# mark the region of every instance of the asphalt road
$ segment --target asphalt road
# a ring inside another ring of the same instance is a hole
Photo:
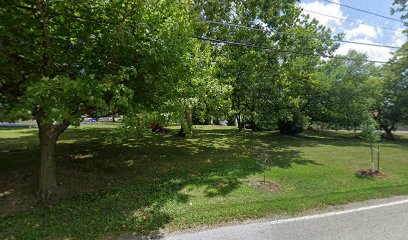
[[[275,240],[299,239],[304,240],[344,240],[408,240],[408,196],[387,199],[375,200],[362,203],[356,203],[344,206],[340,209],[327,212],[322,212],[311,215],[292,218],[287,218],[271,220],[217,228],[197,232],[155,236],[142,238],[141,239],[188,240],[190,239],[199,240],[220,240],[239,239],[258,240],[262,239]]]

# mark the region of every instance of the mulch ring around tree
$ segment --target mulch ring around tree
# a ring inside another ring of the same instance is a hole
[[[271,181],[266,180],[266,181],[261,180],[257,179],[249,179],[244,181],[245,184],[255,189],[260,191],[271,192],[275,192],[279,191],[279,186],[275,183]]]
[[[384,177],[387,176],[382,173],[378,171],[374,171],[374,173],[369,169],[358,169],[358,171],[357,169],[355,173],[357,176],[366,177]]]

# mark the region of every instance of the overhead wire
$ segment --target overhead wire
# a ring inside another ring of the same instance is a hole
[[[289,50],[285,50],[273,48],[266,48],[259,46],[243,43],[239,43],[230,41],[214,39],[205,37],[192,37],[203,41],[207,41],[224,44],[236,46],[240,46],[247,47],[264,50],[267,51],[275,51],[288,53],[300,55],[312,56],[316,56],[333,59],[341,59],[345,60],[358,61],[374,63],[379,63],[383,64],[388,63],[384,61],[368,60],[362,60],[345,57],[339,56],[335,56],[323,54],[313,53],[308,53],[296,51]],[[259,29],[233,24],[226,24],[228,25],[238,27],[262,31],[264,31],[265,30]],[[366,43],[351,42],[350,40],[350,43],[359,44],[361,44],[370,45]],[[220,24],[220,23],[219,22],[211,21],[205,21],[203,22],[215,23]],[[384,45],[378,45],[378,46],[387,47]],[[394,48],[393,46],[389,46],[389,47]],[[347,19],[343,19],[341,20],[346,20],[347,22]],[[376,45],[377,44],[370,44],[372,45]],[[221,24],[225,24],[226,23],[221,23]],[[366,25],[368,24],[364,24],[362,25]],[[314,12],[317,14],[319,13]],[[363,23],[358,23],[361,24]],[[392,30],[395,31],[397,30]],[[277,33],[279,32],[274,32]]]
[[[348,43],[352,44],[363,45],[369,46],[380,47],[394,49],[398,49],[401,48],[397,46],[385,45],[373,43],[367,43],[359,42],[344,40],[338,40],[338,42]],[[336,41],[335,39],[334,41]]]
[[[297,36],[302,36],[310,38],[317,38],[309,34],[293,34],[281,32],[272,29],[266,30],[258,28],[250,27],[237,24],[234,24],[225,22],[221,22],[206,20],[201,21],[203,22],[218,25],[240,28],[264,32],[272,32],[279,35],[284,35],[284,34],[288,35]],[[388,48],[394,49],[398,49],[401,47],[395,46],[378,44],[374,43],[368,43],[358,42],[346,40],[340,40],[332,39],[333,41],[353,44],[370,46]]]
[[[376,16],[382,18],[390,20],[397,22],[404,23],[404,22],[398,19],[393,18],[376,13],[362,9],[361,9],[348,5],[337,2],[332,1],[328,0],[322,0],[329,3],[334,4],[351,9],[368,14]]]
[[[302,52],[298,51],[288,50],[278,49],[270,47],[267,48],[255,45],[244,43],[235,42],[231,41],[215,39],[211,38],[203,37],[193,37],[195,38],[204,41],[208,41],[220,44],[232,45],[233,46],[246,47],[255,49],[259,49],[265,51],[272,52],[274,51],[288,53],[298,55],[311,56],[315,56],[333,59],[340,59],[345,60],[356,61],[374,63],[386,64],[387,62],[383,61],[369,60],[363,60],[352,58],[345,57],[341,56],[334,56],[325,54],[313,53]]]
[[[319,15],[331,18],[340,20],[354,23],[362,25],[368,26],[385,30],[389,31],[398,32],[396,33],[401,33],[403,32],[395,29],[378,26],[365,23],[364,23],[357,21],[344,18],[334,16],[318,12],[317,12],[310,10],[302,8],[303,10],[303,11]]]

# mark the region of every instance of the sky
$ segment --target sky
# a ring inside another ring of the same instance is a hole
[[[404,28],[402,23],[386,19],[371,15],[321,0],[301,0],[300,6],[304,9],[354,21],[360,22],[354,23],[328,17],[307,12],[312,18],[316,18],[320,23],[330,28],[336,33],[345,33],[344,40],[367,43],[371,43],[395,46],[399,47],[408,40],[401,32]],[[393,0],[330,0],[336,2],[397,19],[401,19],[399,14],[390,15],[390,11]],[[345,55],[351,49],[366,53],[370,60],[381,61],[386,61],[392,56],[391,51],[395,51],[395,49],[383,48],[379,47],[359,45],[348,43],[342,43],[336,53]],[[396,30],[398,32],[377,28],[380,27]],[[367,26],[358,23],[373,25],[378,27]]]

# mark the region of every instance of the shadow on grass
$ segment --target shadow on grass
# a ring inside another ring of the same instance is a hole
[[[273,152],[271,164],[271,166],[275,166],[281,168],[289,168],[293,166],[294,165],[313,165],[319,166],[323,165],[313,160],[305,159],[299,155],[302,153],[300,151],[292,150],[286,150],[288,151],[278,152]]]
[[[303,134],[298,136],[298,138],[311,140],[321,144],[345,147],[352,146],[363,146],[367,144],[358,136],[358,134],[351,132],[346,132],[324,131],[308,131],[303,133]]]
[[[70,129],[61,136],[60,142],[57,146],[57,173],[60,189],[59,197],[49,202],[17,202],[20,206],[34,204],[34,210],[18,213],[13,216],[5,217],[0,225],[3,230],[0,239],[9,237],[37,239],[50,238],[94,239],[103,236],[115,236],[125,233],[143,235],[155,233],[173,220],[171,214],[165,211],[165,206],[190,202],[190,195],[183,190],[192,186],[196,189],[202,189],[204,196],[210,198],[227,195],[240,187],[242,178],[264,171],[256,160],[264,148],[269,150],[271,161],[271,167],[289,168],[295,165],[320,165],[318,162],[304,158],[300,152],[289,148],[304,146],[314,146],[326,140],[296,138],[277,134],[273,132],[254,133],[250,132],[238,133],[233,130],[196,130],[199,134],[197,138],[187,139],[174,136],[175,130],[172,134],[148,136],[137,140],[130,140],[122,144],[108,144],[103,140],[112,130],[106,129]],[[18,199],[18,184],[24,180],[12,178],[13,172],[4,181],[8,182],[0,188],[2,193],[9,188],[15,189],[12,195],[0,198],[3,210],[11,203],[6,199]],[[11,164],[15,160],[24,156],[9,152],[8,160]],[[34,174],[24,181],[36,182],[38,175]],[[25,171],[36,171],[37,165],[33,164]],[[28,153],[32,156],[38,156],[40,152],[36,151]],[[38,144],[37,139],[30,139],[32,144]],[[333,141],[332,144],[337,144],[342,141]],[[32,161],[36,158],[26,157]]]
[[[337,132],[335,131],[306,131],[301,135],[296,138],[303,139],[308,139],[320,144],[338,146],[346,147],[351,146],[364,146],[368,147],[369,145],[360,137],[358,133],[355,133],[351,131],[346,132],[342,131]],[[395,139],[393,140],[383,138],[375,145],[385,146],[391,148],[406,149],[408,146],[408,139],[403,135],[395,135]]]

